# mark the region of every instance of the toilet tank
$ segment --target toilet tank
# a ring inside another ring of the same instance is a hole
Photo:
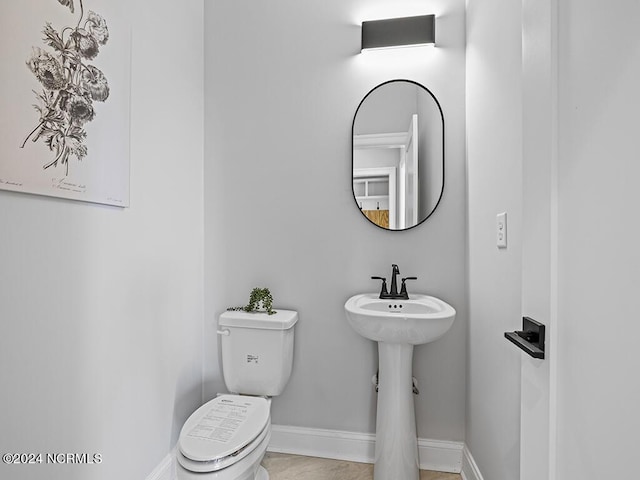
[[[221,350],[224,381],[229,391],[233,393],[254,395],[277,396],[282,392],[290,377],[293,359],[294,326],[298,318],[296,311],[278,309],[276,313],[271,315],[261,312],[227,311],[220,315],[219,322],[219,331],[221,335]]]

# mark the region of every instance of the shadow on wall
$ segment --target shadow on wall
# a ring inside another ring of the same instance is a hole
[[[201,402],[193,399],[201,399],[202,395],[202,386],[200,383],[189,385],[190,381],[193,377],[192,372],[185,369],[181,374],[178,379],[175,390],[174,399],[171,431],[169,449],[170,450],[176,445],[183,425],[188,418],[201,404]]]

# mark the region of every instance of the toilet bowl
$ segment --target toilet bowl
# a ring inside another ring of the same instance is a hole
[[[176,471],[178,480],[269,480],[269,474],[260,464],[266,452],[271,435],[270,409],[272,396],[277,396],[282,392],[291,375],[293,354],[293,327],[298,318],[297,311],[279,310],[274,314],[231,311],[220,315],[218,333],[221,337],[222,365],[225,384],[233,394],[222,394],[204,404],[191,415],[182,428],[176,450]]]
[[[177,479],[182,480],[239,480],[268,479],[268,475],[260,463],[266,451],[271,434],[270,411],[270,399],[237,395],[220,395],[202,406],[187,420],[180,434],[177,452]]]

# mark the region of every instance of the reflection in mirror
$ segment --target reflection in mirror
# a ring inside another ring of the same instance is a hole
[[[352,128],[353,140],[352,162],[353,166],[353,192],[355,200],[363,215],[379,227],[391,230],[405,230],[422,223],[436,208],[441,198],[444,186],[444,119],[439,103],[430,91],[418,83],[407,80],[392,80],[376,87],[365,96],[355,114]]]

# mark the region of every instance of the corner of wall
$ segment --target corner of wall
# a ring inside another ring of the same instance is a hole
[[[463,480],[484,480],[484,479],[466,443],[463,450],[462,461],[462,465],[461,476]]]

